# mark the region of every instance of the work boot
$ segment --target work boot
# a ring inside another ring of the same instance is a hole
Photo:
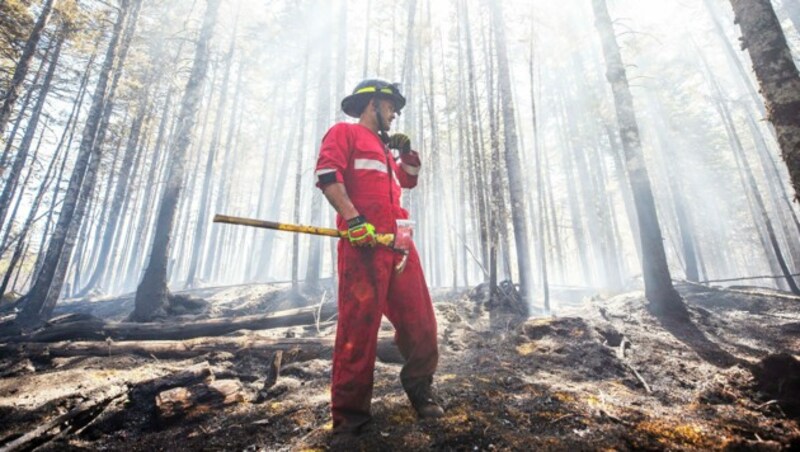
[[[444,411],[436,401],[436,398],[432,388],[432,377],[414,379],[407,382],[403,382],[404,387],[410,400],[420,419],[429,419],[440,418],[444,416]]]
[[[358,433],[351,431],[334,431],[330,439],[329,447],[331,451],[348,450],[353,450],[358,443],[359,439]]]

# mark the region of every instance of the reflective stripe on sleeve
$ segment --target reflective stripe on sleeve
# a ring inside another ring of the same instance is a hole
[[[323,175],[336,172],[336,169],[329,169],[325,168],[316,171],[316,176],[319,177]]]
[[[374,170],[383,172],[387,172],[386,162],[380,160],[368,159],[354,159],[354,169],[359,170]]]
[[[409,165],[405,163],[401,163],[401,168],[408,174],[412,176],[416,176],[418,175],[420,171],[420,167],[416,166]]]

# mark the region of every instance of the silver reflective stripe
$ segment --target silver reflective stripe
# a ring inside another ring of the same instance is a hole
[[[371,159],[354,159],[354,169],[361,170],[374,170],[378,171],[387,172],[386,164],[384,161]]]
[[[413,176],[417,176],[418,175],[420,171],[420,167],[416,166],[409,165],[404,163],[401,163],[401,168],[408,174]]]
[[[336,169],[321,169],[316,171],[316,176],[319,177],[319,176],[331,173],[335,173],[336,171]]]

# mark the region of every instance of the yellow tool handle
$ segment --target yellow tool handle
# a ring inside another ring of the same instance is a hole
[[[333,228],[324,228],[312,226],[290,224],[247,218],[216,214],[213,220],[216,223],[224,223],[285,231],[290,232],[302,233],[321,236],[338,237],[345,237],[347,233]],[[376,241],[380,244],[385,246],[392,247],[394,240],[394,234],[376,234]]]

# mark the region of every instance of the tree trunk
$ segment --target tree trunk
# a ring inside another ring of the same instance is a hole
[[[208,212],[211,202],[213,183],[213,175],[214,165],[217,158],[230,78],[236,42],[236,25],[234,27],[228,51],[224,58],[222,63],[225,68],[216,113],[205,169],[204,181],[200,201],[200,209],[196,223],[186,282],[186,287],[191,288],[197,285],[197,274],[200,257],[204,248],[209,215]],[[233,113],[230,120],[233,121]]]
[[[164,315],[169,293],[167,285],[167,270],[171,237],[178,201],[181,194],[187,150],[191,142],[193,129],[196,122],[209,60],[209,44],[212,37],[219,7],[221,0],[208,0],[201,31],[197,43],[194,61],[189,79],[184,93],[178,118],[179,125],[171,158],[169,173],[160,205],[149,263],[136,293],[134,311],[131,315],[131,319],[137,321],[145,321]]]
[[[161,164],[167,125],[172,105],[171,101],[173,93],[172,89],[169,89],[162,108],[161,107],[162,114],[151,160],[144,192],[143,208],[139,215],[127,267],[125,271],[125,286],[131,279],[138,279],[136,272],[141,268],[140,258],[142,249],[146,247],[146,240],[147,228],[150,223],[151,216],[150,212],[155,190],[149,188],[156,186],[157,178]]]
[[[766,210],[766,206],[751,169],[730,114],[722,99],[722,93],[718,85],[712,81],[717,99],[717,106],[725,124],[726,129],[731,139],[736,158],[740,163],[743,173],[743,184],[751,193],[755,206],[754,221],[758,222],[760,218],[763,222],[769,244],[788,286],[792,293],[800,296],[800,291],[785,260],[770,218]]]
[[[60,156],[61,146],[58,146],[55,151],[46,173],[32,203],[26,219],[16,239],[16,243],[14,251],[11,257],[4,277],[0,289],[0,300],[6,292],[11,277],[16,265],[23,256],[23,251],[27,248],[25,242],[33,224],[37,219],[36,215],[42,200],[52,179],[53,173]],[[67,130],[73,118],[71,116],[66,125]],[[66,161],[66,155],[62,158]]]
[[[468,166],[467,170],[472,188],[477,202],[478,220],[477,224],[479,231],[481,250],[481,262],[485,267],[489,262],[488,251],[490,246],[489,242],[488,205],[485,195],[487,185],[484,180],[485,175],[483,163],[484,150],[483,145],[483,140],[479,133],[481,129],[480,115],[477,96],[477,86],[475,74],[475,66],[473,52],[471,31],[466,0],[461,3],[459,24],[464,28],[464,39],[466,43],[465,53],[467,60],[467,85],[469,109],[469,122],[471,133],[471,145],[467,152],[471,154],[468,158]]]
[[[326,79],[324,75],[319,84],[317,112],[314,134],[314,144],[322,143],[323,136],[330,124],[330,91],[331,87],[330,76]],[[321,270],[322,243],[324,239],[311,236],[309,240],[309,248],[305,279],[305,283],[310,289],[318,286]],[[311,224],[320,224],[323,212],[329,213],[331,210],[324,201],[320,190],[313,190],[311,196]],[[321,61],[319,69],[322,74],[330,73],[331,55],[330,43],[326,40],[320,46]],[[327,22],[324,26],[327,31],[331,27]],[[323,10],[330,15],[330,10]],[[417,0],[411,0],[413,4]],[[323,8],[331,8],[327,6]]]
[[[532,120],[531,124],[532,128],[534,144],[534,163],[536,170],[536,182],[537,186],[536,201],[536,208],[538,213],[537,230],[538,241],[537,252],[541,275],[541,280],[543,300],[543,309],[545,314],[550,314],[549,284],[547,266],[545,232],[545,220],[546,216],[545,205],[545,187],[542,166],[542,150],[540,146],[541,140],[539,134],[538,126],[537,109],[536,80],[534,76],[534,58],[535,54],[534,49],[533,33],[532,32],[530,49],[529,66],[530,91]]]
[[[76,207],[68,228],[64,244],[45,303],[42,309],[43,316],[47,319],[51,315],[62,291],[62,286],[67,275],[78,235],[84,225],[84,220],[90,211],[87,206],[95,190],[105,147],[105,138],[114,109],[116,92],[120,80],[125,68],[125,63],[136,28],[142,0],[132,0],[131,7],[124,3],[125,8],[130,11],[121,39],[119,49],[119,54],[109,90],[104,99],[103,114],[91,147],[90,159],[80,191]],[[89,245],[88,236],[90,224],[85,224],[86,236],[79,242],[83,245],[78,256],[78,264],[83,257]],[[79,278],[83,266],[75,265],[75,282],[70,289],[76,290],[79,285]],[[107,196],[101,204],[95,204],[103,214]],[[117,137],[116,146],[117,152],[121,145],[121,137]],[[127,122],[127,110],[124,117],[123,123]]]
[[[667,262],[654,199],[641,145],[634,107],[625,69],[605,0],[591,0],[607,66],[607,77],[613,92],[616,112],[624,152],[627,173],[631,184],[642,243],[642,263],[646,297],[654,309],[659,312],[677,314],[685,309],[679,294],[673,287]]]
[[[80,114],[87,90],[88,82],[96,53],[98,47],[96,46],[88,62],[83,74],[75,101],[69,118],[56,150],[56,154],[65,145],[67,155],[72,145]],[[67,161],[69,160],[65,157],[62,161],[55,182],[51,198],[50,206],[41,237],[39,241],[39,250],[30,276],[37,279],[45,260],[46,240],[48,235],[55,209],[59,202],[58,197]]]
[[[678,159],[674,158],[676,153],[670,151],[670,140],[666,135],[664,129],[667,116],[662,106],[650,95],[648,101],[650,108],[655,115],[658,121],[655,125],[657,139],[661,156],[660,162],[665,168],[666,173],[681,240],[681,248],[683,252],[685,275],[688,281],[699,282],[699,277],[696,253],[694,245],[694,231],[690,222],[685,204],[685,197],[680,182],[682,171],[676,167]],[[673,133],[680,133],[680,131],[670,128]]]
[[[26,94],[21,105],[12,129],[6,141],[0,161],[0,175],[4,174],[8,163],[8,159],[18,132],[23,122],[30,103],[36,90],[32,88],[39,86],[39,82],[42,74],[47,66],[47,58],[51,49],[48,46],[41,60],[37,70],[31,82],[31,89],[27,90]]]
[[[57,34],[55,48],[37,100],[34,106],[27,126],[10,171],[6,179],[4,188],[0,196],[0,225],[4,224],[13,195],[16,190],[18,182],[27,159],[30,148],[37,130],[40,117],[45,105],[60,57],[67,30],[63,25]]]
[[[502,16],[501,5],[497,2],[491,2],[492,9],[494,37],[497,50],[500,99],[502,106],[504,141],[504,154],[508,180],[511,204],[510,208],[515,240],[521,297],[527,310],[530,306],[530,296],[532,289],[532,277],[529,242],[527,228],[525,195],[524,194],[524,185],[518,148],[513,96],[512,98],[510,72],[505,39],[505,29]],[[525,315],[530,313],[526,310]]]
[[[105,207],[110,199],[117,173],[117,167],[122,151],[122,133],[115,137],[113,145],[113,157],[108,168],[105,188],[96,220],[93,216],[89,215],[89,221],[82,221],[82,232],[85,239],[81,240],[81,246],[79,250],[74,253],[73,259],[79,261],[76,267],[79,271],[75,271],[75,282],[72,286],[74,290],[79,292],[82,285],[77,275],[84,270],[82,262],[85,253],[91,250],[85,271],[91,271],[92,265],[99,258],[98,253],[107,221],[108,211]],[[94,225],[94,236],[92,240],[88,240],[90,229]],[[121,123],[126,125],[128,117],[127,110]],[[90,163],[90,171],[93,169]]]
[[[109,262],[112,242],[117,232],[117,227],[119,223],[122,205],[125,199],[125,194],[128,190],[129,182],[133,168],[133,163],[138,147],[142,127],[149,104],[150,87],[146,85],[143,89],[145,91],[138,107],[129,135],[110,207],[108,211],[108,220],[102,238],[96,264],[91,276],[77,296],[82,296],[97,285]]]
[[[45,304],[50,297],[51,287],[67,241],[67,236],[78,205],[82,185],[87,172],[97,130],[102,114],[106,89],[116,55],[117,45],[128,10],[128,0],[123,0],[110,40],[103,65],[101,69],[80,146],[79,154],[74,164],[71,178],[54,233],[50,240],[47,252],[34,285],[22,301],[23,308],[18,317],[23,323],[36,323],[46,318]],[[55,292],[60,292],[59,286]]]
[[[735,23],[739,23],[742,33],[742,50],[748,50],[764,101],[768,118],[774,126],[784,161],[786,162],[795,192],[795,200],[800,199],[800,75],[794,62],[780,24],[769,0],[730,0],[735,16]]]
[[[51,14],[55,0],[45,0],[40,14],[36,22],[26,43],[20,58],[15,68],[9,87],[5,92],[5,98],[0,106],[0,138],[4,135],[6,128],[11,116],[13,109],[21,91],[31,63],[36,52],[37,47],[43,31]]]
[[[242,80],[244,69],[240,63],[239,73],[236,85],[237,86],[232,107],[223,159],[224,163],[220,175],[220,182],[219,193],[215,205],[215,212],[222,212],[230,203],[230,192],[231,182],[239,171],[236,166],[243,161],[239,156],[239,152],[242,147],[240,138],[243,121],[242,116],[246,108],[241,98],[243,84]],[[204,269],[204,279],[209,280],[219,280],[223,269],[229,272],[233,269],[233,265],[229,266],[223,262],[223,255],[236,256],[236,246],[223,247],[223,234],[230,233],[230,229],[213,228],[211,241],[207,250]],[[241,232],[236,230],[237,235]]]
[[[293,197],[293,222],[300,225],[301,215],[302,174],[306,164],[304,156],[304,145],[305,125],[306,121],[305,114],[307,90],[302,90],[302,94],[300,94],[298,114],[299,140],[296,154],[295,183]],[[291,274],[292,288],[297,290],[299,282],[299,275],[300,255],[299,244],[300,234],[293,234],[292,241]],[[306,85],[308,80],[309,60],[309,55],[311,51],[311,46],[307,44],[303,67],[302,85]],[[329,82],[327,81],[329,76],[328,71],[321,71],[319,81],[320,95],[328,95],[328,89],[325,88]],[[327,104],[327,100],[319,99],[320,104]],[[324,53],[320,57],[327,60],[328,55]],[[311,206],[313,209],[322,207]]]

